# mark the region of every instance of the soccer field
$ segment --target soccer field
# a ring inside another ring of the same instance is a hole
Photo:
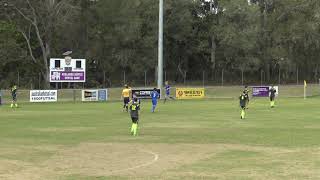
[[[239,100],[223,99],[218,100],[180,101],[170,101],[166,104],[159,103],[157,113],[151,114],[151,103],[147,101],[142,101],[141,119],[137,137],[132,137],[129,132],[131,124],[130,116],[122,111],[120,102],[102,103],[85,103],[29,104],[22,104],[20,108],[13,110],[6,106],[0,107],[0,179],[48,179],[71,180],[112,179],[281,179],[320,179],[320,123],[319,98],[310,98],[306,100],[299,98],[283,98],[278,100],[276,108],[270,110],[268,98],[252,100],[247,111],[247,116],[246,120],[240,120]]]

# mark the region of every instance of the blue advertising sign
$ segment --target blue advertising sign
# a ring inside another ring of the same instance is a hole
[[[107,89],[100,89],[102,90],[98,90],[98,101],[107,101],[107,96],[108,98],[107,93]]]

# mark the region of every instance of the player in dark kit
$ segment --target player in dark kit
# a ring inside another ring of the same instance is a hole
[[[246,100],[245,104],[245,108],[248,109],[249,101],[249,95],[250,89],[249,91],[248,86],[245,86],[245,88],[243,92],[245,96]]]
[[[138,99],[139,94],[140,93],[136,92],[132,94],[134,100],[134,98],[137,98],[137,100],[140,106],[141,102],[139,98]]]
[[[274,108],[275,104],[275,95],[277,91],[276,90],[273,85],[272,87],[269,91],[270,95],[270,107],[273,108]]]
[[[139,113],[140,107],[139,100],[136,98],[132,98],[134,99],[130,101],[130,108],[129,106],[130,111],[130,115],[132,120],[131,133],[134,137],[135,136],[137,135],[137,131],[139,118]]]
[[[17,100],[17,87],[15,84],[11,89],[12,100],[11,107],[12,109],[15,105],[16,109],[18,107]]]
[[[246,95],[244,91],[240,96],[239,98],[240,102],[241,112],[241,119],[244,119],[245,117],[246,101],[247,103]]]

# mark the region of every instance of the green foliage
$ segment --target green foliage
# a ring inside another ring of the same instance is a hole
[[[212,72],[214,76],[224,69],[227,74],[225,79],[237,79],[239,69],[254,74],[249,81],[253,82],[260,81],[260,70],[267,73],[266,81],[271,83],[281,67],[281,75],[288,82],[293,82],[296,78],[287,74],[295,74],[298,67],[300,79],[316,80],[318,75],[320,40],[320,3],[315,0],[284,0],[280,1],[268,0],[253,0],[250,5],[246,0],[214,0],[210,9],[210,2],[202,0],[180,0],[170,1],[165,1],[164,53],[167,78],[173,81],[182,82],[186,71],[189,77],[198,80],[202,75],[202,71]],[[78,11],[62,21],[45,12],[56,13],[53,11],[45,8],[38,12],[44,20],[53,17],[50,24],[41,22],[44,32],[49,28],[51,33],[44,35],[44,40],[48,36],[51,43],[50,52],[52,57],[60,57],[62,49],[67,48],[74,50],[73,56],[88,59],[89,78],[87,86],[119,86],[125,70],[127,78],[134,85],[133,79],[143,79],[144,73],[147,72],[149,81],[154,82],[157,63],[158,11],[158,1],[142,0],[119,0],[97,1],[82,0],[80,1],[65,1],[71,4],[72,9]],[[25,43],[17,31],[16,27],[6,21],[1,21],[0,25],[1,37],[0,44],[1,48],[0,53],[2,66],[10,62],[19,60],[19,58],[30,59],[26,57],[28,50]],[[35,38],[31,38],[32,49],[36,55],[40,57],[39,46]],[[20,0],[18,4],[22,8],[26,7],[26,3]],[[41,69],[44,64],[40,62],[36,68]],[[25,9],[26,15],[32,12]],[[215,62],[211,61],[214,52]],[[10,69],[11,73],[18,70]],[[61,14],[69,14],[65,12]]]
[[[24,75],[29,76],[27,75],[33,72],[28,69],[33,67],[27,65],[31,63],[23,61],[26,59],[30,59],[25,48],[24,42],[20,34],[16,31],[16,27],[12,24],[8,22],[4,21],[0,21],[0,58],[1,56],[0,65],[0,87],[9,87],[13,82],[15,84],[17,71],[26,72]]]

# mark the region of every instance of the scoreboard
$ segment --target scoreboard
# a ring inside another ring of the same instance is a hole
[[[59,58],[51,58],[50,61],[50,82],[85,82],[86,80],[86,60],[84,59],[72,59],[71,57],[67,57],[63,59]]]

